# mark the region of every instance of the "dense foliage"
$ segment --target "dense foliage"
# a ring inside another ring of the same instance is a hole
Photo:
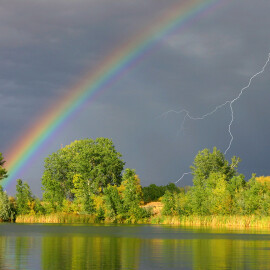
[[[0,220],[3,221],[9,221],[11,217],[11,208],[8,197],[7,193],[3,191],[2,187],[0,185]]]
[[[104,138],[98,138],[95,140],[87,139],[76,141],[52,154],[47,158],[45,160],[45,170],[42,179],[42,183],[44,192],[43,197],[46,202],[50,205],[51,211],[59,211],[61,208],[65,199],[73,200],[76,192],[77,196],[80,189],[87,189],[88,194],[99,194],[108,184],[113,185],[119,185],[122,179],[121,174],[125,163],[121,159],[121,154],[117,152],[111,140]],[[87,198],[82,198],[81,196],[80,200],[87,200]]]
[[[201,184],[207,179],[208,179],[211,173],[219,173],[225,176],[225,180],[228,181],[237,174],[237,168],[241,158],[233,157],[230,164],[225,158],[224,154],[215,147],[214,148],[212,154],[209,149],[205,149],[201,151],[197,154],[191,167],[192,173],[194,177],[193,180],[194,184]]]
[[[145,203],[147,203],[157,201],[164,195],[166,191],[174,192],[179,193],[180,191],[180,189],[173,183],[171,183],[165,186],[158,186],[154,184],[149,184],[151,185],[142,188],[143,195],[143,199]]]
[[[2,155],[2,153],[0,153],[0,180],[1,180],[7,177],[7,170],[3,167],[5,163],[5,161]]]
[[[134,170],[128,168],[123,171],[124,162],[120,159],[121,155],[116,151],[111,140],[100,138],[96,140],[88,139],[74,142],[49,156],[45,161],[45,171],[42,179],[44,195],[42,200],[34,197],[28,184],[19,179],[16,188],[16,198],[9,197],[0,187],[0,221],[12,221],[16,215],[21,217],[27,215],[32,217],[37,216],[63,214],[78,217],[85,216],[96,222],[123,222],[132,223],[140,221],[146,221],[150,218],[181,217],[203,216],[249,216],[254,215],[259,217],[270,216],[270,177],[257,177],[253,176],[247,182],[244,175],[237,172],[239,158],[233,157],[230,162],[226,160],[224,154],[215,148],[212,152],[208,149],[204,149],[197,154],[191,167],[193,178],[193,186],[181,188],[172,183],[164,186],[151,185],[147,187],[142,187],[138,176]],[[1,178],[5,177],[7,173],[0,164]],[[157,205],[162,205],[160,210],[151,208]],[[2,166],[4,162],[2,155],[0,156]]]
[[[210,215],[270,215],[270,192],[269,185],[264,181],[262,177],[257,181],[254,174],[246,183],[244,175],[237,173],[237,165],[241,159],[233,157],[231,164],[226,160],[224,155],[214,147],[212,154],[208,149],[200,151],[195,158],[192,170],[194,176],[193,181],[193,185],[188,191],[180,193],[172,192],[166,192],[162,199],[164,204],[163,215],[197,215],[201,216]]]

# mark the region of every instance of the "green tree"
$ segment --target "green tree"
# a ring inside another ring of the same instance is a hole
[[[267,185],[256,181],[256,175],[254,174],[250,180],[247,183],[245,191],[242,194],[244,198],[244,202],[243,206],[242,213],[246,215],[253,215],[251,214],[259,215],[269,215],[270,204],[269,191]]]
[[[144,202],[147,203],[155,201],[157,201],[164,195],[167,190],[171,192],[179,193],[180,191],[180,189],[173,183],[169,183],[168,185],[164,186],[158,186],[154,184],[150,184],[149,186],[145,187],[142,188],[143,198]]]
[[[16,191],[17,209],[17,214],[20,215],[28,214],[30,213],[32,204],[34,200],[32,196],[32,193],[28,184],[23,182],[21,179],[19,179],[17,180]]]
[[[224,174],[218,173],[210,173],[209,177],[206,181],[205,193],[207,194],[207,213],[211,214],[212,215],[221,215],[230,214],[231,212],[231,197],[230,193],[228,189],[228,182],[226,181],[226,177]]]
[[[143,198],[144,202],[147,203],[155,201],[159,201],[157,200],[162,197],[165,193],[166,189],[164,186],[158,186],[154,184],[150,184],[149,186],[145,187],[142,188]]]
[[[36,197],[34,197],[32,203],[32,212],[34,212],[34,214],[40,214],[42,215],[46,213],[45,210],[45,209],[42,204],[40,199]]]
[[[92,213],[94,212],[93,199],[92,201],[93,189],[92,191],[90,180],[84,179],[80,174],[76,174],[73,178],[73,183],[74,187],[72,191],[74,195],[74,201],[73,203],[77,205],[77,209],[79,209],[83,212],[88,213]]]
[[[226,160],[224,154],[215,147],[214,146],[212,154],[209,149],[205,149],[201,151],[197,154],[191,167],[192,173],[194,177],[193,180],[194,183],[199,184],[206,180],[209,177],[210,173],[220,173],[225,175],[225,180],[228,181],[237,174],[237,169],[239,161],[240,163],[240,158],[236,157],[233,157],[230,163]]]
[[[82,187],[86,184],[90,187],[87,190],[95,194],[99,194],[108,184],[115,185],[119,185],[121,182],[121,175],[124,165],[124,163],[121,158],[121,154],[117,152],[111,140],[106,138],[98,138],[95,140],[87,139],[76,141],[57,151],[45,159],[45,169],[42,179],[42,183],[44,192],[43,197],[45,201],[50,203],[50,204],[55,210],[61,208],[63,200],[67,198],[73,200],[75,188],[73,180],[75,175],[80,175],[80,181],[82,181]]]
[[[165,186],[165,190],[167,190],[173,193],[180,193],[180,189],[174,184],[176,183],[170,183]]]
[[[122,220],[125,215],[125,213],[123,205],[123,201],[119,193],[117,186],[114,186],[108,185],[106,189],[104,191],[105,211],[105,217],[112,221],[117,220]]]
[[[7,170],[3,167],[5,163],[5,161],[3,157],[2,153],[0,153],[0,180],[2,180],[8,176],[7,174]]]
[[[126,214],[127,219],[131,221],[136,221],[141,218],[143,218],[146,213],[145,210],[140,207],[140,205],[142,201],[142,190],[139,177],[136,174],[135,170],[130,169],[126,169],[124,172],[123,176],[123,180],[119,189],[123,202],[123,207]]]
[[[228,183],[228,190],[230,194],[231,198],[232,205],[231,214],[238,215],[243,213],[243,209],[245,208],[245,204],[244,195],[246,188],[247,184],[246,186],[245,176],[242,174],[241,174],[234,176]]]
[[[162,212],[162,214],[168,216],[176,215],[176,211],[177,205],[176,201],[175,194],[167,190],[162,198],[163,207]]]
[[[191,210],[191,213],[198,215],[205,215],[209,214],[208,202],[208,195],[207,191],[204,185],[200,184],[196,185],[194,185],[187,194],[189,202],[189,206]]]
[[[10,220],[11,214],[11,209],[9,200],[6,192],[4,192],[2,187],[0,185],[0,220],[5,221],[6,221]]]
[[[185,191],[178,193],[174,193],[175,201],[175,209],[178,215],[183,215],[187,216],[192,213],[191,212],[189,201],[188,193],[184,193],[186,192]]]

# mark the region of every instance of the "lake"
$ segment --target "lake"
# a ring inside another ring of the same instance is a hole
[[[82,225],[14,224],[2,223],[0,227],[0,269],[46,269],[50,270],[57,269],[106,269],[110,270],[117,269],[188,269],[270,269],[270,235],[268,231],[258,230],[236,230],[182,227],[158,225]]]

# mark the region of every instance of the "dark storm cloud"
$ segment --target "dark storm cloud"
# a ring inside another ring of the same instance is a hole
[[[48,147],[21,177],[29,182],[36,193],[40,188],[40,178],[42,171],[43,158],[63,144],[67,144],[74,139],[102,136],[112,138],[119,150],[123,154],[128,166],[137,169],[144,185],[151,183],[165,184],[169,181],[176,180],[187,170],[198,150],[215,145],[224,151],[230,139],[227,130],[230,117],[228,108],[224,108],[215,115],[201,122],[186,122],[184,130],[179,131],[184,116],[170,114],[165,117],[160,117],[165,111],[186,109],[196,116],[207,112],[226,100],[234,98],[242,87],[246,85],[250,77],[262,68],[270,48],[270,37],[269,33],[270,19],[268,15],[270,6],[269,1],[256,2],[249,0],[239,0],[226,3],[198,18],[191,24],[166,36],[153,51],[100,97],[71,119],[61,132],[56,135]],[[31,0],[19,1],[1,1],[0,10],[0,152],[8,149],[19,134],[54,101],[64,95],[73,84],[77,82],[86,71],[93,69],[111,52],[150,23],[176,1],[111,1],[107,0],[89,1],[50,0],[38,1]],[[235,121],[233,125],[234,142],[228,155],[239,155],[243,159],[241,170],[249,175],[252,171],[268,175],[268,140],[270,130],[268,102],[270,94],[269,87],[270,69],[266,68],[265,74],[255,79],[250,88],[235,106]],[[188,177],[182,184],[190,184]]]

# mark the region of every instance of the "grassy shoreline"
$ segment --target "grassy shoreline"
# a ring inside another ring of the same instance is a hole
[[[96,216],[90,215],[69,214],[63,213],[58,213],[56,214],[35,216],[31,215],[21,215],[16,218],[16,223],[56,223],[77,224],[75,223],[89,224],[93,223],[98,224],[122,224],[157,224],[172,225],[195,226],[204,226],[215,227],[256,228],[270,228],[270,217],[264,217],[252,215],[250,216],[153,216],[147,219],[141,220],[119,220],[121,221],[113,220],[97,220]]]

